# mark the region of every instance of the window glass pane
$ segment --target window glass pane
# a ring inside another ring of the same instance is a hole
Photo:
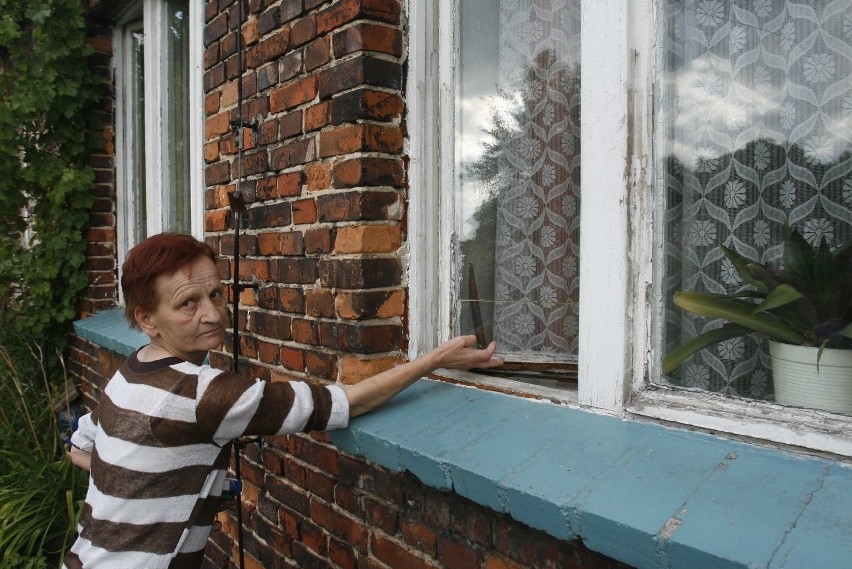
[[[578,324],[580,155],[579,151],[580,1],[560,0],[467,0],[459,2],[460,24],[456,111],[456,269],[459,274],[456,309],[457,332],[470,334],[480,327],[486,340],[496,339],[499,351],[510,359],[539,359],[576,362]]]
[[[705,291],[723,294],[752,291],[719,246],[724,245],[757,262],[781,268],[785,221],[798,230],[813,247],[823,239],[833,248],[852,237],[852,33],[852,7],[848,3],[769,0],[669,0],[665,3],[657,84],[656,170],[659,195],[664,203],[662,220],[664,247],[662,292],[665,304],[662,353],[668,353],[696,335],[722,326],[722,319],[693,316],[673,305],[672,296],[678,290]],[[688,358],[665,382],[733,395],[771,400],[773,392],[768,343],[754,336],[738,336],[715,343]]]
[[[127,126],[125,135],[127,140],[127,157],[126,157],[128,189],[134,195],[131,201],[133,205],[128,213],[128,228],[137,243],[147,236],[145,157],[145,108],[144,87],[145,83],[144,70],[144,37],[141,21],[128,25],[126,39],[128,44],[126,65],[128,70],[128,78],[125,99]]]
[[[189,76],[189,14],[188,1],[176,1],[172,0],[166,3],[168,28],[165,35],[165,58],[167,62],[165,84],[168,94],[166,98],[165,121],[170,167],[164,194],[170,202],[164,209],[168,218],[164,220],[165,228],[172,231],[191,232],[190,200],[189,143]]]

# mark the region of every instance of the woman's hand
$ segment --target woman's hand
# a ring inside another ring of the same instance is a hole
[[[475,368],[490,368],[502,365],[503,361],[498,358],[493,357],[496,350],[496,343],[492,341],[485,349],[476,349],[476,336],[471,335],[456,337],[440,345],[424,357],[433,359],[433,370],[439,368],[459,369],[464,370]]]
[[[497,346],[493,341],[487,348],[480,350],[475,348],[476,340],[475,336],[461,336],[447,341],[428,353],[404,364],[395,367],[346,388],[346,395],[350,405],[350,417],[354,417],[373,410],[422,377],[439,368],[464,369],[496,367],[504,363],[500,359],[493,357]]]

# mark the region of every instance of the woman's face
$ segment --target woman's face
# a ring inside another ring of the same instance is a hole
[[[159,303],[154,312],[138,314],[137,320],[152,342],[174,355],[195,363],[201,363],[209,350],[218,347],[223,341],[228,318],[228,311],[224,290],[215,264],[208,257],[200,256],[171,274],[158,277],[154,283]]]

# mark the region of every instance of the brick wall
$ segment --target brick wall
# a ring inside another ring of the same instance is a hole
[[[101,147],[91,155],[89,162],[94,169],[96,176],[94,205],[90,217],[90,225],[87,235],[88,242],[86,270],[89,277],[89,283],[79,308],[80,316],[85,317],[103,309],[114,307],[117,301],[116,228],[115,208],[116,200],[114,109],[114,98],[108,94],[114,92],[114,88],[109,88],[99,113],[102,141]],[[88,19],[88,39],[96,52],[90,57],[90,65],[108,85],[113,86],[112,25],[93,16]]]
[[[236,189],[238,148],[231,124],[237,119],[238,82],[242,81],[244,120],[257,122],[258,130],[245,132],[243,166],[246,210],[242,217],[240,280],[258,280],[261,288],[240,293],[241,372],[268,379],[304,378],[311,381],[353,383],[403,361],[406,346],[404,266],[400,251],[405,241],[406,175],[404,104],[405,41],[401,0],[249,0],[240,31],[234,0],[209,0],[204,7],[205,229],[208,242],[220,253],[222,278],[232,278],[234,242],[228,195]],[[410,475],[393,473],[337,451],[323,435],[267,437],[262,444],[248,444],[243,462],[246,568],[469,568],[510,569],[518,567],[605,568],[621,566],[586,549],[581,543],[560,541],[460,497],[426,487]],[[106,122],[104,151],[92,159],[99,172],[98,195],[90,238],[90,286],[81,311],[88,314],[115,301],[115,238],[112,121]],[[73,338],[68,371],[82,384],[85,404],[94,405],[105,382],[123,359],[79,338]],[[236,516],[233,508],[218,514],[220,529],[212,534],[204,567],[236,567]],[[93,34],[103,69],[109,71],[109,33]],[[231,367],[230,337],[224,351],[211,353],[211,362],[221,368]],[[243,33],[245,73],[238,78],[236,33]]]

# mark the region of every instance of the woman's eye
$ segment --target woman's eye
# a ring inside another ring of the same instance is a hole
[[[185,308],[190,308],[194,306],[195,305],[195,301],[190,299],[191,300],[187,300],[182,303],[181,306]]]

